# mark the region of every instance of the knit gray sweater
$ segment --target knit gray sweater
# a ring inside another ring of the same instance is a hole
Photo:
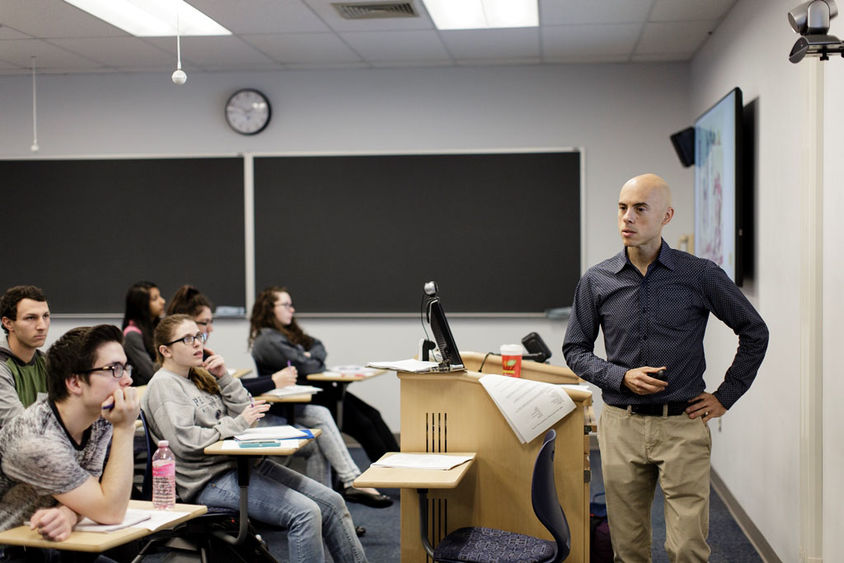
[[[229,438],[250,426],[240,414],[250,403],[250,398],[240,381],[227,374],[218,379],[222,395],[214,395],[201,391],[189,379],[167,370],[159,369],[150,381],[141,401],[154,440],[167,440],[176,460],[176,472],[177,492],[183,501],[190,502],[212,478],[237,466],[233,457],[203,454],[204,448],[222,439]]]

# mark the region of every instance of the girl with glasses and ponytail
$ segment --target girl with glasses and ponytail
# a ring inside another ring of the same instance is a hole
[[[331,482],[325,462],[334,470],[339,490],[347,502],[356,502],[375,508],[386,508],[393,504],[393,499],[372,488],[356,488],[351,484],[362,473],[353,459],[331,414],[325,407],[313,404],[298,404],[293,407],[297,424],[322,430],[322,434],[315,440],[318,458],[314,458],[315,452],[303,451],[308,460],[305,472],[309,477],[327,485]],[[177,290],[170,300],[167,315],[186,314],[192,318],[207,340],[213,330],[212,302],[194,286],[184,285]],[[258,396],[275,388],[282,388],[297,383],[297,367],[286,366],[268,375],[241,379],[241,383],[251,395]],[[271,424],[287,424],[280,412],[268,416],[273,419]],[[205,345],[204,358],[214,355],[213,351]],[[365,530],[358,528],[360,536]]]
[[[176,460],[176,481],[179,498],[188,502],[238,509],[240,496],[235,459],[228,456],[205,456],[203,449],[222,439],[230,438],[252,426],[263,417],[269,406],[261,401],[253,401],[240,382],[229,374],[220,355],[212,355],[203,359],[203,334],[191,316],[177,314],[164,318],[155,329],[154,341],[161,366],[149,383],[142,402],[153,438],[168,440]],[[367,561],[356,534],[354,524],[341,496],[323,485],[282,465],[271,457],[265,457],[252,467],[248,492],[248,516],[256,520],[287,529],[290,562],[320,562],[326,560],[325,545],[334,561],[353,562]]]

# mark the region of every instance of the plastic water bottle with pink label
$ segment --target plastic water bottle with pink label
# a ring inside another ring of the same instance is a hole
[[[175,459],[172,452],[169,448],[169,443],[165,440],[158,441],[158,448],[152,458],[152,500],[154,508],[159,509],[167,509],[172,508],[175,504]]]

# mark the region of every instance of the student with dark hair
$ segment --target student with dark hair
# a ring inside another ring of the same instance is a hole
[[[161,316],[164,312],[165,301],[159,289],[154,283],[147,281],[141,281],[132,285],[127,292],[125,302],[124,316],[122,326],[124,337],[124,348],[130,364],[134,367],[133,378],[133,385],[146,385],[155,371],[155,350],[153,344],[153,332]]]
[[[250,334],[249,341],[253,358],[260,375],[271,374],[288,365],[295,367],[302,383],[307,383],[306,375],[325,371],[326,350],[321,342],[303,331],[294,318],[295,311],[289,291],[282,287],[271,287],[264,290],[257,296],[250,319]],[[379,411],[351,393],[344,393],[342,431],[357,439],[372,462],[376,461],[387,451],[399,451],[399,446],[389,428],[383,420]],[[327,407],[335,417],[339,390],[329,385],[318,385],[324,390],[314,396],[314,402]]]
[[[120,523],[123,519],[128,505],[132,484],[134,423],[139,413],[139,404],[126,363],[120,330],[111,324],[71,329],[52,345],[48,353],[47,400],[35,403],[4,426],[0,433],[0,531],[27,523],[46,539],[59,542],[67,538],[78,519],[84,516],[103,524]],[[107,463],[103,465],[110,442],[110,452]]]
[[[205,456],[202,451],[210,445],[244,431],[263,417],[269,405],[259,400],[253,402],[241,383],[227,372],[222,358],[215,355],[203,360],[202,347],[204,336],[190,316],[177,314],[164,318],[155,330],[155,341],[161,368],[151,380],[142,401],[153,438],[168,440],[176,460],[176,482],[179,495],[184,501],[238,509],[240,496],[235,460],[229,456]],[[263,457],[252,467],[248,492],[248,513],[251,518],[287,529],[290,562],[325,562],[324,541],[334,561],[355,562],[366,560],[351,517],[341,496],[323,485],[280,464],[271,457]]]
[[[323,459],[328,461],[335,472],[341,493],[347,501],[361,503],[374,508],[383,508],[393,505],[391,497],[380,494],[375,488],[360,489],[353,487],[352,483],[362,473],[351,456],[337,426],[328,410],[324,407],[312,404],[299,404],[294,406],[296,422],[304,427],[321,429],[322,433],[315,442]],[[168,316],[174,314],[185,314],[192,318],[207,340],[213,329],[213,319],[211,301],[196,288],[188,284],[178,289],[171,299],[167,310]],[[297,376],[296,367],[285,367],[270,375],[241,379],[241,384],[252,394],[256,396],[275,388],[282,388],[296,383]],[[324,484],[328,483],[326,471],[321,469],[308,455],[309,462],[306,472],[308,476]],[[206,345],[203,350],[205,359],[214,354]],[[279,425],[287,422],[278,420]]]
[[[47,388],[47,374],[44,355],[39,349],[45,342],[50,325],[50,311],[44,294],[41,289],[31,285],[22,285],[9,288],[0,299],[0,319],[6,339],[0,342],[0,427],[19,414],[27,407],[46,394]]]

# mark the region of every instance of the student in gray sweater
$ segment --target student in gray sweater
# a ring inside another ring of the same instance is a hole
[[[354,461],[329,411],[323,406],[308,404],[297,404],[293,407],[297,423],[309,428],[320,429],[322,433],[313,444],[316,451],[299,451],[307,455],[306,475],[326,485],[331,482],[326,461],[335,472],[341,494],[347,502],[357,502],[376,508],[384,508],[393,504],[393,500],[372,488],[354,488],[353,481],[362,473]],[[191,317],[207,339],[213,331],[213,316],[211,301],[194,286],[184,285],[178,289],[170,299],[167,314],[185,314]],[[269,375],[240,380],[247,391],[256,396],[273,389],[285,387],[297,383],[297,368],[289,365]],[[287,424],[286,420],[278,409],[273,416],[273,410],[263,419],[271,424]],[[205,359],[215,353],[205,345],[203,351]]]
[[[187,315],[173,315],[161,321],[155,331],[155,345],[162,367],[153,377],[142,400],[153,437],[168,440],[176,460],[176,479],[179,496],[185,501],[237,509],[240,497],[234,458],[226,456],[206,456],[203,452],[205,447],[243,431],[261,418],[270,406],[260,401],[252,401],[241,383],[226,372],[221,356],[212,355],[203,361],[204,335]],[[328,488],[268,458],[260,458],[250,471],[248,514],[251,518],[288,529],[289,560],[293,562],[325,562],[325,545],[334,561],[354,562],[367,561],[351,517],[341,496]]]

